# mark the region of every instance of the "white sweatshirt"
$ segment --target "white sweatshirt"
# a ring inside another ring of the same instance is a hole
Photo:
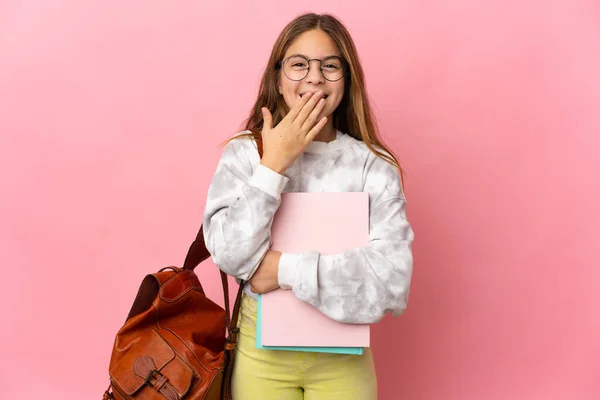
[[[369,245],[353,249],[337,254],[321,256],[316,250],[298,254],[283,253],[280,260],[278,277],[280,288],[292,291],[299,299],[312,305],[334,320],[347,323],[373,323],[379,321],[388,311],[397,317],[405,311],[408,302],[413,263],[412,248],[414,233],[406,217],[406,202],[397,168],[371,152],[364,143],[347,134],[337,131],[335,140],[329,143],[313,141],[285,172],[285,176],[261,165],[255,141],[251,138],[238,138],[228,143],[219,161],[208,191],[203,220],[206,245],[214,262],[221,270],[237,279],[249,281],[271,245],[271,224],[281,200],[280,192],[348,192],[365,191],[369,193],[370,222]],[[256,299],[247,282],[244,291]]]

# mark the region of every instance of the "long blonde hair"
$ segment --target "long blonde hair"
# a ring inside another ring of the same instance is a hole
[[[262,151],[262,139],[261,134],[263,126],[262,107],[268,107],[273,117],[273,126],[277,125],[288,113],[289,109],[283,98],[278,91],[279,68],[278,64],[283,58],[290,45],[300,34],[313,29],[320,29],[329,35],[336,44],[341,54],[342,58],[346,60],[347,68],[344,76],[345,86],[343,98],[333,114],[333,127],[357,139],[364,142],[371,151],[381,158],[398,168],[403,186],[404,184],[404,172],[394,154],[380,139],[375,117],[372,113],[365,87],[364,76],[354,43],[348,31],[340,21],[331,15],[323,14],[308,13],[297,17],[286,26],[280,34],[274,45],[260,84],[258,97],[253,107],[249,117],[245,122],[245,129],[251,132],[238,135],[225,141],[222,146],[234,139],[245,137],[252,137],[256,141],[259,151]],[[379,147],[383,152],[373,146]]]

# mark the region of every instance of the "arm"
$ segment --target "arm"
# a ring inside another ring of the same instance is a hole
[[[208,192],[208,197],[203,220],[203,232],[207,248],[217,266],[227,274],[243,280],[250,279],[265,256],[271,243],[271,228],[273,217],[280,204],[280,194],[289,179],[282,174],[319,132],[328,120],[324,117],[317,122],[317,118],[324,106],[324,101],[317,103],[324,93],[320,92],[317,96],[308,95],[303,97],[273,129],[271,112],[263,106],[262,111],[264,122],[261,134],[264,153],[254,172],[245,149],[257,155],[258,153],[251,140],[235,139],[229,142],[220,160]]]
[[[365,247],[352,249],[335,255],[321,255],[315,251],[298,254],[283,253],[280,258],[278,274],[279,284],[283,289],[291,289],[299,299],[312,305],[334,320],[347,323],[373,323],[379,321],[388,311],[399,317],[407,307],[411,280],[413,261],[411,247],[414,236],[412,229],[406,218],[406,202],[397,172],[379,164],[378,170],[366,178],[365,191],[369,191],[371,200],[369,244]],[[386,171],[387,179],[383,179],[380,171]]]
[[[289,178],[283,176],[260,164],[255,165],[254,172],[248,154],[250,152],[256,152],[251,139],[241,138],[229,142],[220,159],[208,190],[207,199],[203,219],[203,232],[207,248],[214,262],[222,271],[238,279],[247,280],[251,277],[265,255],[271,243],[271,231],[272,219],[280,204],[280,195]]]

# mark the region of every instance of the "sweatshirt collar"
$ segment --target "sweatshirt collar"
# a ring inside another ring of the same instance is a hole
[[[341,149],[345,147],[349,142],[350,136],[344,133],[339,130],[336,130],[336,139],[330,142],[311,141],[305,148],[304,151],[306,153],[328,153],[336,151]]]

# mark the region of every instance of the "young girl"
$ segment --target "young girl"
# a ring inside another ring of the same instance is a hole
[[[411,246],[414,235],[405,213],[406,201],[403,191],[402,170],[392,152],[380,141],[365,90],[363,74],[353,41],[345,27],[331,15],[306,14],[297,18],[287,25],[276,41],[260,85],[259,94],[244,131],[228,140],[209,188],[203,221],[206,245],[216,265],[226,273],[245,283],[239,323],[240,332],[232,381],[233,399],[250,400],[257,399],[364,400],[377,399],[377,384],[372,354],[368,347],[362,356],[306,352],[264,350],[255,348],[257,294],[279,289],[292,291],[301,300],[310,304],[331,318],[345,323],[368,324],[377,322],[388,312],[398,316],[407,308],[413,261]],[[321,255],[315,251],[298,254],[281,253],[270,249],[272,220],[280,204],[280,193],[284,192],[368,192],[370,207],[370,233],[368,246],[332,255]]]

